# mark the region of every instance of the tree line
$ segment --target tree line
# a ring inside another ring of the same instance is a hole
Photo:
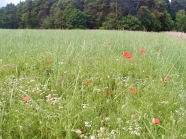
[[[157,31],[169,31],[174,30],[179,31],[186,32],[186,17],[185,13],[186,9],[186,0],[172,0],[171,2],[168,0],[26,0],[15,5],[11,3],[6,5],[5,7],[0,8],[0,28],[13,29],[78,29],[107,29],[134,30]]]

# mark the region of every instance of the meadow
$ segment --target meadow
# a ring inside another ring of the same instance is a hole
[[[169,35],[164,33],[156,33],[121,31],[93,30],[0,30],[0,139],[105,139],[135,139],[140,138],[151,139],[182,139],[186,138],[186,93],[185,89],[186,81],[186,41]]]

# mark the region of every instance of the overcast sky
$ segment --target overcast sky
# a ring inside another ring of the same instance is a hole
[[[4,7],[3,6],[5,7],[7,4],[12,3],[17,4],[21,1],[19,0],[0,0],[0,7]],[[20,0],[23,1],[25,0]]]

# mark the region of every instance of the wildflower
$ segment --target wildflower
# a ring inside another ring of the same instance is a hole
[[[50,95],[49,93],[47,97],[46,95],[47,100],[50,100],[52,97],[51,93]]]
[[[109,91],[107,89],[106,91],[106,95],[108,96],[109,95]]]
[[[115,135],[116,134],[116,130],[112,130],[110,133],[111,135]]]
[[[144,54],[146,51],[143,49],[139,51],[139,54]]]
[[[157,118],[153,118],[152,121],[154,124],[160,124],[160,120]]]
[[[111,42],[108,42],[108,45],[111,45]]]
[[[90,139],[96,139],[96,137],[94,136],[90,136]]]
[[[131,133],[137,136],[140,136],[140,133],[136,131],[134,131]]]
[[[105,128],[101,127],[100,127],[100,131],[103,135]]]
[[[132,87],[134,88],[130,88],[130,92],[133,94],[137,93],[136,92],[136,87]]]
[[[95,87],[93,90],[93,91],[98,92],[102,91],[100,89]]]
[[[89,122],[85,121],[85,126],[87,127],[91,127],[91,124]]]
[[[82,104],[82,107],[84,110],[87,106],[87,104]]]
[[[128,59],[132,59],[132,55],[129,53],[131,52],[125,51],[123,54],[124,57]]]
[[[31,81],[30,79],[30,82],[34,82],[36,81],[32,79]]]
[[[105,121],[109,121],[110,119],[111,118],[107,117],[106,116]]]
[[[80,131],[79,129],[74,132],[77,134],[82,134],[83,133],[81,129]]]
[[[59,65],[63,65],[63,62],[58,62]]]
[[[50,61],[49,63],[47,60],[46,65],[50,65]]]
[[[131,114],[131,118],[134,119],[135,118],[135,114]]]
[[[89,84],[89,80],[86,80],[85,83],[86,84],[88,85]]]
[[[169,80],[168,76],[167,78],[166,76],[164,79],[164,82],[168,82]]]
[[[30,101],[30,98],[26,96],[26,97],[23,98],[23,101],[26,103]]]

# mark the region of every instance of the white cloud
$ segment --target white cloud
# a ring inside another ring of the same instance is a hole
[[[0,7],[4,7],[8,4],[12,3],[17,4],[21,1],[25,1],[23,0],[0,0]]]

